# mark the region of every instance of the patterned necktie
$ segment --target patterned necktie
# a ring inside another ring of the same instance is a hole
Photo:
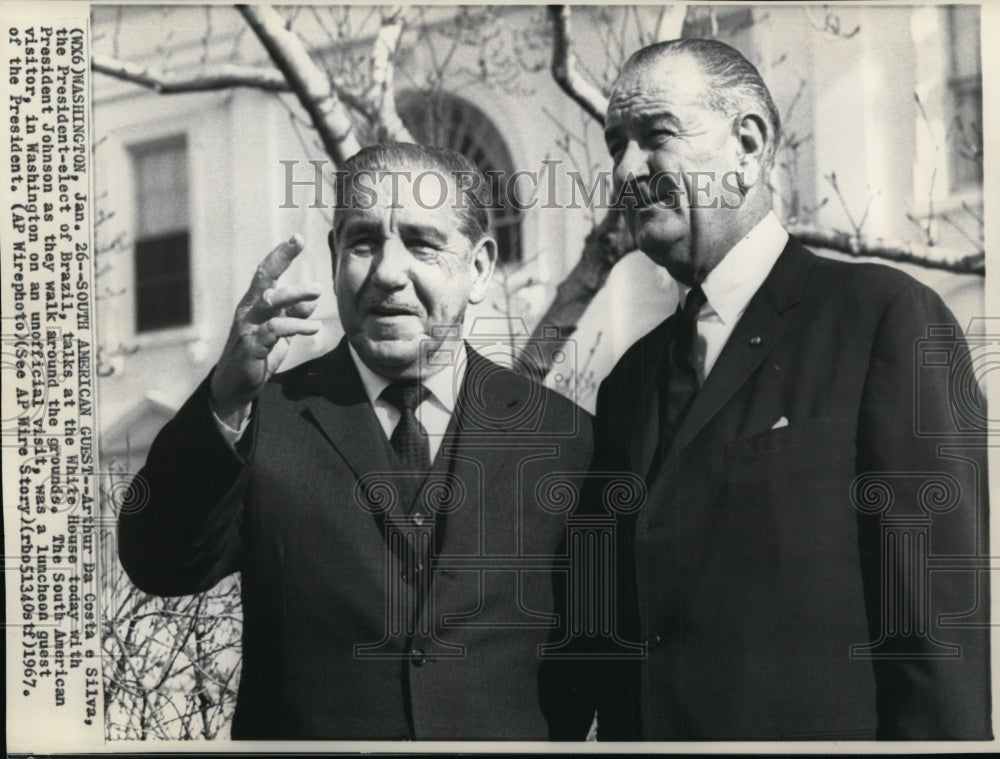
[[[675,318],[676,326],[674,339],[669,350],[668,372],[661,418],[661,433],[666,451],[673,439],[687,410],[700,387],[698,364],[697,337],[697,316],[707,300],[701,286],[696,286],[689,291],[682,308],[679,304]]]
[[[416,410],[422,400],[425,391],[423,385],[414,380],[393,382],[383,392],[381,397],[390,403],[400,411],[401,417],[390,438],[391,445],[398,457],[403,471],[425,473],[430,469],[429,441],[426,430],[417,417]]]

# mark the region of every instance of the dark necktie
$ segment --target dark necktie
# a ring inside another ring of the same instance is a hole
[[[682,306],[679,305],[675,318],[676,326],[674,338],[670,346],[663,406],[661,412],[661,433],[664,452],[669,447],[689,406],[700,388],[697,342],[697,316],[707,300],[701,286],[696,286],[690,290]]]
[[[430,468],[429,442],[427,432],[417,417],[416,410],[423,398],[424,388],[418,381],[395,381],[382,392],[382,397],[400,411],[401,417],[390,438],[391,445],[397,456],[404,471],[422,473],[427,472]]]

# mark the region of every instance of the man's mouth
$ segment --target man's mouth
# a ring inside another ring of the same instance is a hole
[[[631,189],[631,196],[634,200],[631,211],[639,212],[653,208],[660,209],[666,208],[671,209],[677,207],[677,189],[666,181],[662,181],[656,186],[644,182],[634,184]]]
[[[654,205],[661,208],[668,208],[672,209],[677,207],[679,199],[680,188],[672,178],[664,174],[654,176],[648,185],[643,186],[643,198],[647,205]]]
[[[419,312],[415,309],[409,307],[391,304],[380,304],[372,306],[368,309],[368,313],[377,318],[386,318],[406,316],[419,316]]]

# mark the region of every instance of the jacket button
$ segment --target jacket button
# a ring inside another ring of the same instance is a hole
[[[660,634],[656,633],[652,633],[648,635],[645,642],[648,649],[653,650],[659,646],[662,642],[662,638]]]
[[[413,648],[410,653],[412,662],[415,666],[420,667],[427,663],[428,659],[426,658],[422,649],[418,648]]]

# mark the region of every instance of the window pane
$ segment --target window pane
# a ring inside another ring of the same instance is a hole
[[[136,243],[136,308],[137,330],[141,332],[188,324],[191,320],[189,242],[187,231],[156,238],[147,238]]]
[[[953,55],[953,76],[957,78],[980,75],[981,71],[980,42],[980,9],[976,6],[951,6],[949,9]]]
[[[512,224],[507,224],[500,226],[494,226],[492,231],[494,236],[497,241],[499,260],[503,262],[515,261],[519,259],[521,249],[520,238],[520,225],[516,222]]]
[[[183,142],[174,141],[151,147],[143,147],[135,152],[135,171],[137,198],[137,213],[138,236],[154,235],[187,228],[187,187],[186,148]]]
[[[160,192],[150,194],[142,199],[140,219],[140,235],[144,237],[159,235],[187,227],[187,200],[185,195],[181,193]]]
[[[141,332],[191,324],[191,281],[190,266],[186,145],[182,138],[137,147],[133,151],[133,159],[136,194],[135,279],[136,330]]]

